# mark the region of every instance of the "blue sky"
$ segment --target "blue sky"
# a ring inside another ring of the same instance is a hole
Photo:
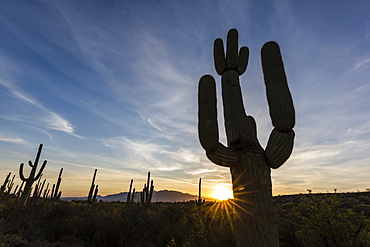
[[[272,40],[279,42],[296,111],[296,138],[294,150],[289,160],[280,168],[272,171],[274,194],[304,193],[309,188],[314,192],[339,191],[362,191],[369,187],[370,161],[370,81],[370,5],[368,1],[139,1],[116,0],[108,1],[22,1],[3,1],[0,8],[0,179],[10,172],[17,175],[16,184],[20,183],[18,177],[19,164],[34,159],[39,143],[45,144],[41,159],[49,160],[43,175],[49,183],[55,183],[60,167],[64,168],[61,190],[64,196],[83,196],[87,194],[94,169],[98,168],[97,181],[101,196],[128,190],[130,179],[134,179],[136,189],[140,191],[150,170],[157,190],[168,189],[197,194],[198,179],[202,177],[204,195],[209,195],[217,185],[232,186],[228,168],[216,166],[207,159],[199,143],[197,133],[197,87],[200,76],[210,73],[220,82],[213,66],[212,52],[214,38],[225,38],[229,29],[237,28],[239,32],[239,44],[248,46],[251,52],[247,71],[241,78],[245,108],[257,121],[259,141],[265,147],[271,128],[259,55],[260,49],[265,42]],[[221,101],[218,96],[220,134],[222,143],[226,141],[224,134]]]

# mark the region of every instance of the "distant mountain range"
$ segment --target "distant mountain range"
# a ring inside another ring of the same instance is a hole
[[[197,200],[198,196],[180,192],[178,191],[163,190],[159,191],[154,191],[153,194],[152,202],[184,202],[192,200]],[[120,193],[111,195],[103,196],[98,195],[97,198],[98,201],[103,200],[101,201],[110,202],[117,201],[126,202],[128,192],[122,192]],[[86,197],[63,197],[60,199],[68,201],[77,200],[85,200],[88,198]],[[140,192],[135,192],[135,201],[140,201]],[[202,199],[205,199],[209,201],[213,201],[215,199],[210,198],[206,198],[202,197]]]

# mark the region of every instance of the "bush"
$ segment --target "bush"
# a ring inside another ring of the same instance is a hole
[[[303,246],[329,246],[357,247],[370,246],[369,236],[370,228],[370,220],[364,215],[363,211],[355,212],[351,209],[347,209],[342,206],[341,202],[337,196],[331,195],[333,196],[314,196],[310,197],[303,202],[299,204],[299,211],[296,215],[300,221],[300,225],[297,232],[297,236],[303,244]]]

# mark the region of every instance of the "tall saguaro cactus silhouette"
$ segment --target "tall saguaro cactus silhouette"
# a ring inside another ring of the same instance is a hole
[[[214,62],[217,73],[222,76],[221,80],[225,127],[227,138],[227,147],[219,142],[219,138],[217,118],[216,85],[213,77],[209,75],[204,76],[199,80],[198,103],[198,127],[200,143],[205,150],[208,158],[214,163],[221,166],[230,167],[232,178],[236,216],[234,221],[238,246],[278,246],[278,233],[273,208],[270,168],[278,168],[288,159],[292,151],[295,133],[292,129],[295,124],[295,113],[292,98],[290,93],[278,44],[274,42],[269,42],[263,45],[261,52],[262,66],[270,114],[274,128],[270,135],[266,148],[262,148],[257,138],[256,123],[252,116],[247,115],[244,108],[239,78],[245,71],[248,63],[249,51],[248,47],[242,47],[238,52],[238,33],[236,29],[231,29],[228,33],[227,38],[226,55],[222,39],[216,39],[214,43]]]
[[[23,173],[24,163],[22,163],[21,162],[19,171],[20,179],[26,183],[21,196],[21,201],[24,203],[30,194],[33,183],[39,179],[46,165],[47,161],[47,160],[44,161],[39,171],[36,176],[36,171],[41,153],[43,145],[44,144],[40,144],[34,163],[33,164],[30,160],[28,163],[31,168],[32,168],[28,178],[25,178]]]
[[[98,185],[95,185],[95,181],[97,170],[98,169],[95,169],[92,181],[92,184],[91,184],[88,196],[87,201],[89,204],[93,204],[96,200],[96,198],[98,191]]]
[[[150,170],[148,173],[147,182],[144,186],[143,191],[141,193],[141,204],[147,207],[149,207],[150,206],[153,194],[154,188],[153,180],[150,181]],[[149,185],[149,181],[150,183]]]

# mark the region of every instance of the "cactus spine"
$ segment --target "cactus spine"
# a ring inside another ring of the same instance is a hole
[[[87,200],[88,203],[91,204],[95,202],[96,201],[96,197],[98,192],[98,185],[95,185],[95,181],[97,170],[98,169],[95,169],[92,181],[92,184],[91,184]]]
[[[28,163],[31,168],[32,168],[28,178],[25,178],[23,173],[24,163],[22,163],[21,162],[19,171],[20,179],[26,183],[21,196],[21,201],[24,203],[29,196],[30,194],[33,183],[39,179],[42,175],[42,173],[46,165],[47,161],[47,160],[44,161],[39,171],[36,176],[36,171],[40,157],[43,145],[44,144],[40,144],[34,163],[33,164],[30,160]]]
[[[148,172],[147,182],[144,186],[143,190],[141,194],[141,204],[147,207],[149,207],[152,199],[154,188],[153,181],[152,179],[149,187],[150,176],[150,172]]]
[[[278,168],[288,159],[293,149],[295,117],[293,102],[290,93],[278,44],[274,42],[269,42],[263,45],[261,52],[262,65],[270,114],[274,128],[270,136],[265,151],[261,146],[257,138],[256,124],[254,118],[245,113],[239,80],[239,76],[243,74],[247,67],[249,52],[248,47],[242,47],[238,52],[238,31],[232,28],[227,34],[227,45],[225,53],[222,39],[216,39],[214,43],[214,62],[217,73],[222,76],[222,94],[225,124],[227,139],[227,147],[219,142],[215,79],[209,75],[204,76],[199,80],[198,103],[198,129],[200,143],[205,150],[208,158],[214,163],[221,166],[229,167],[232,177],[235,209],[236,213],[234,222],[238,246],[267,246],[271,247],[278,246],[278,235],[276,221],[273,209],[271,175],[271,168]]]

